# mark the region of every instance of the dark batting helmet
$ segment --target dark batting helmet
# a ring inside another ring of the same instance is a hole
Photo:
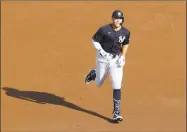
[[[117,19],[122,19],[122,21],[121,26],[124,22],[124,19],[123,12],[119,10],[115,10],[114,12],[113,10],[112,17],[112,18]]]

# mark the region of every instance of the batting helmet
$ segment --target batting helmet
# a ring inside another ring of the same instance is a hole
[[[121,19],[122,19],[122,21],[121,26],[124,22],[124,19],[123,12],[119,10],[115,10],[114,12],[113,10],[112,17],[113,18],[118,19],[116,18]]]

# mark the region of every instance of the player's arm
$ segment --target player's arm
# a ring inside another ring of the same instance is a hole
[[[129,43],[130,39],[129,41],[130,37],[130,31],[129,34],[122,44],[122,54],[125,58],[129,45]]]
[[[102,48],[99,42],[97,42],[93,39],[92,38],[92,43],[96,50],[98,50],[102,49]]]
[[[127,51],[129,46],[128,44],[124,45],[122,47],[122,55],[125,56],[126,56]]]
[[[124,66],[125,64],[125,60],[127,51],[129,46],[130,32],[129,33],[127,37],[122,44],[122,54],[119,59],[118,62],[119,67],[120,66]]]
[[[92,43],[96,50],[99,51],[100,55],[102,56],[106,56],[107,54],[108,53],[104,51],[100,43],[102,41],[104,34],[103,36],[102,28],[100,28],[94,35],[92,38]]]
[[[95,34],[93,35],[92,39],[92,43],[95,49],[97,50],[101,50],[102,48],[100,43],[103,37],[102,32],[102,28],[99,28]]]

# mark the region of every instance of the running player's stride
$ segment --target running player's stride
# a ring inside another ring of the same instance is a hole
[[[121,89],[122,80],[123,76],[123,67],[125,64],[125,59],[128,47],[129,46],[130,32],[127,28],[123,27],[124,19],[123,12],[119,10],[115,10],[112,14],[112,23],[103,26],[99,28],[92,38],[92,43],[94,47],[97,51],[96,60],[96,67],[89,72],[85,79],[85,83],[89,85],[89,82],[93,80],[97,86],[101,86],[104,82],[108,72],[110,73],[113,91],[113,101],[114,105],[113,112],[113,120],[117,122],[119,122],[123,120],[123,118],[120,114]]]

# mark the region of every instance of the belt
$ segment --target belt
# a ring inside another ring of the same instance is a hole
[[[113,58],[115,58],[119,55],[116,55],[109,53],[109,56]],[[101,52],[100,55],[102,56]]]
[[[112,57],[112,58],[116,58],[117,55],[111,54],[108,55]]]

